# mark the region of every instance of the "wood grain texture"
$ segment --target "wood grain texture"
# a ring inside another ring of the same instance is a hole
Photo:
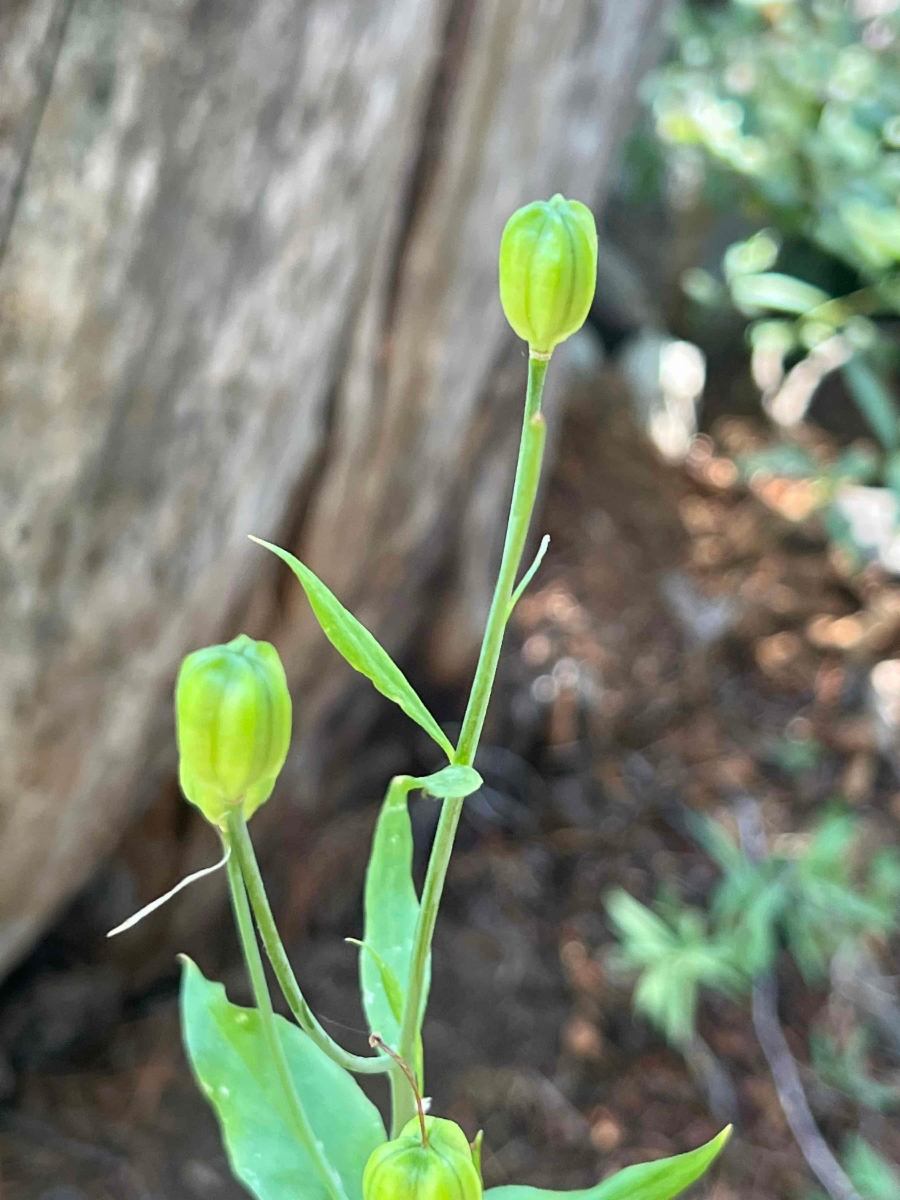
[[[289,544],[397,651],[419,625],[434,572],[452,562],[469,578],[487,578],[495,547],[525,365],[496,303],[495,250],[505,217],[519,202],[558,190],[598,200],[658,4],[655,0],[394,0],[380,4],[351,0],[149,0],[134,6],[111,0],[23,1],[0,14],[0,78],[15,81],[0,99],[0,232],[10,224],[0,267],[0,753],[0,966],[11,964],[116,841],[171,767],[169,689],[184,651],[244,629],[276,640],[301,700],[292,778],[312,804],[318,764],[335,742],[324,734],[347,707],[347,677],[319,638],[299,593],[245,536],[249,531]],[[479,593],[457,607],[454,655],[470,653],[484,602]]]

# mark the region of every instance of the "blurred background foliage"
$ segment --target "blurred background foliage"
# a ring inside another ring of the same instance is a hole
[[[729,453],[741,485],[800,480],[808,488],[795,520],[818,517],[848,578],[875,562],[890,575],[900,574],[900,408],[896,399],[900,361],[900,6],[893,0],[696,0],[678,4],[672,14],[670,58],[644,81],[645,110],[626,155],[627,195],[635,204],[662,204],[682,228],[677,285],[687,306],[671,301],[672,322],[713,356],[730,340],[754,388],[771,435]],[[868,842],[864,821],[841,805],[758,855],[716,821],[688,813],[685,830],[715,865],[720,876],[700,907],[687,903],[677,883],[661,884],[654,904],[643,904],[621,888],[608,893],[605,906],[618,943],[606,956],[610,970],[633,981],[632,1006],[682,1054],[713,1108],[727,1116],[735,1100],[732,1084],[699,1032],[701,1004],[711,993],[743,1005],[786,959],[805,987],[828,994],[833,1010],[842,977],[865,976],[899,927],[900,853]],[[900,1075],[873,1072],[873,1047],[885,1031],[884,1014],[857,1010],[812,1024],[807,1050],[814,1086],[835,1089],[864,1110],[895,1114],[900,1107]],[[856,1133],[844,1141],[836,1187],[869,1200],[898,1200],[900,1174]],[[784,737],[768,751],[777,769],[798,779],[815,768],[823,749],[814,739]],[[809,432],[819,414],[812,406],[824,384],[831,384],[832,404],[823,414],[831,436],[823,442]],[[764,1017],[753,1007],[762,1045]]]
[[[868,495],[869,509],[887,508],[895,531],[897,510],[892,498],[900,493],[900,422],[895,392],[900,306],[900,14],[891,0],[819,0],[815,2],[731,0],[723,4],[680,4],[673,19],[674,56],[645,83],[648,123],[631,144],[632,180],[637,195],[661,188],[677,209],[699,208],[742,213],[750,234],[728,246],[716,271],[698,263],[682,271],[681,286],[698,310],[693,319],[699,326],[720,325],[722,305],[731,307],[744,319],[750,371],[766,412],[783,434],[783,444],[739,465],[745,473],[768,469],[779,475],[813,480],[832,535],[861,560],[873,550],[853,535],[853,516],[833,501],[840,484],[884,484],[892,496]],[[826,466],[790,438],[825,377],[836,371],[878,447],[854,447]],[[887,558],[897,550],[891,538]]]

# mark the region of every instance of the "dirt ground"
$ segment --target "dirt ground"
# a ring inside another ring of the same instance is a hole
[[[684,469],[662,466],[623,416],[601,417],[599,407],[570,414],[542,523],[553,539],[548,559],[517,613],[479,766],[487,787],[468,803],[437,935],[426,1059],[434,1110],[457,1119],[470,1134],[485,1129],[485,1181],[578,1189],[627,1164],[693,1148],[723,1125],[683,1061],[631,1012],[629,983],[609,969],[604,894],[618,884],[647,902],[668,882],[690,903],[703,904],[717,870],[685,832],[686,810],[730,818],[733,799],[744,791],[758,800],[770,838],[804,828],[823,801],[843,794],[882,843],[900,839],[900,783],[878,747],[866,689],[872,664],[900,649],[900,588],[874,571],[850,578],[804,510],[810,498],[799,484],[768,480],[745,489],[725,454],[755,445],[759,435],[748,422],[725,421],[697,441]],[[79,907],[5,989],[0,1038],[9,1055],[0,1137],[4,1200],[230,1200],[244,1193],[230,1180],[211,1115],[190,1080],[178,1042],[173,973],[120,997],[99,955],[78,946]],[[364,1049],[354,954],[341,938],[358,930],[362,876],[381,780],[405,761],[416,770],[431,767],[426,747],[390,720],[372,743],[369,784],[325,824],[299,829],[268,859],[298,971],[315,1009],[350,1049]],[[702,1189],[716,1200],[809,1197],[815,1186],[789,1130],[745,1005],[713,998],[702,1006],[701,1033],[735,1086],[737,1135]],[[863,1113],[837,1091],[815,1083],[807,1067],[810,1029],[833,1018],[826,993],[812,993],[786,965],[779,976],[782,1021],[823,1132],[835,1149],[855,1129],[889,1158],[900,1161],[900,1132],[882,1115]],[[231,933],[223,919],[203,961],[225,978],[234,1000],[247,997]],[[786,737],[815,740],[823,749],[808,769],[787,771],[772,752]],[[422,858],[434,820],[433,802],[415,801],[413,813]],[[878,1046],[873,1073],[897,1078],[897,1049]],[[881,949],[887,974],[900,975],[897,945]],[[445,715],[460,712],[459,696],[437,697]]]

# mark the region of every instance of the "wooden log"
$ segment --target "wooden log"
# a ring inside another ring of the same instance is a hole
[[[0,19],[0,106],[0,489],[2,836],[0,840],[0,968],[16,960],[172,773],[170,691],[183,652],[244,629],[277,641],[301,702],[290,778],[313,804],[318,768],[334,750],[335,714],[344,711],[349,679],[315,628],[298,589],[245,535],[252,532],[288,543],[398,653],[422,622],[437,570],[487,579],[507,493],[525,364],[496,297],[496,250],[504,219],[520,202],[558,190],[598,203],[662,0],[396,0],[376,4],[353,0],[152,0],[139,6],[105,0],[19,0]],[[452,659],[471,654],[486,599],[483,586],[456,605]],[[359,711],[350,707],[345,742],[360,735]]]

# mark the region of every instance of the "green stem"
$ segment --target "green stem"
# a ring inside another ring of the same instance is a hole
[[[530,356],[524,417],[514,486],[502,559],[474,680],[453,763],[472,767],[483,727],[500,656],[512,596],[525,545],[538,488],[547,425],[539,408],[549,360]],[[409,983],[401,1022],[400,1054],[407,1062],[414,1061],[415,1049],[424,1014],[426,968],[447,870],[464,799],[452,798],[443,803],[427,871],[411,960]],[[401,1090],[399,1078],[393,1088],[393,1136],[415,1113],[414,1099],[408,1086]]]
[[[348,1200],[339,1176],[328,1160],[310,1124],[304,1108],[296,1092],[276,1022],[243,878],[234,850],[240,826],[246,828],[242,812],[236,809],[227,819],[227,836],[233,851],[228,861],[228,876],[236,922],[242,949],[261,1023],[299,1141],[311,1159],[315,1170],[331,1200]]]
[[[265,950],[280,988],[298,1024],[325,1054],[345,1069],[363,1074],[386,1073],[393,1065],[389,1056],[358,1056],[345,1050],[331,1038],[318,1021],[304,997],[283,946],[269,902],[246,822],[242,812],[236,812],[231,819],[233,856],[236,856]]]

